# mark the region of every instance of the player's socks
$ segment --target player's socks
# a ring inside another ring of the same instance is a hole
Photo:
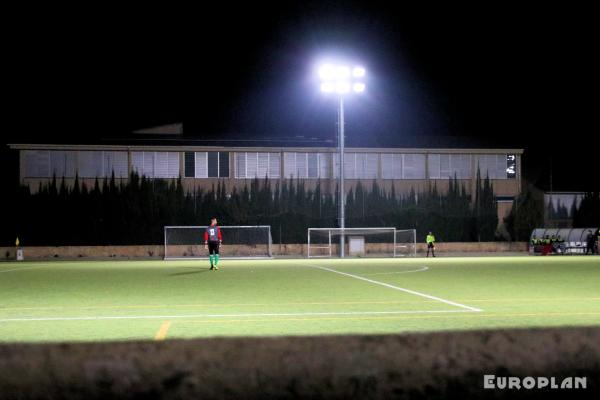
[[[212,269],[214,264],[213,259],[213,255],[211,254],[210,253],[209,257],[211,268]]]
[[[215,263],[214,261],[215,266],[217,266],[219,261],[219,254],[216,254],[215,257]]]

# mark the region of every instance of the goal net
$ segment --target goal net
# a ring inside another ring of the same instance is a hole
[[[383,227],[379,228],[308,228],[308,239],[307,254],[309,258],[338,256],[340,252],[340,238],[344,237],[344,253],[352,257],[404,257],[416,255],[416,230],[398,230],[393,227]]]
[[[270,226],[220,226],[223,238],[220,253],[223,258],[267,258],[272,256],[272,240]],[[164,226],[164,259],[196,259],[208,257],[208,252],[204,246],[204,233],[207,226]]]

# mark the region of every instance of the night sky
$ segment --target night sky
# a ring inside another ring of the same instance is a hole
[[[597,26],[596,14],[583,6],[525,5],[518,3],[443,5],[429,2],[390,4],[386,2],[306,2],[282,5],[225,3],[220,6],[201,6],[190,9],[28,7],[5,12],[3,63],[5,68],[3,89],[6,143],[34,141],[46,143],[128,137],[132,130],[183,121],[186,137],[197,139],[260,139],[263,146],[270,140],[335,141],[336,102],[320,94],[313,72],[318,59],[333,54],[360,62],[368,70],[367,93],[347,100],[347,145],[352,146],[407,146],[416,142],[435,147],[442,143],[464,143],[466,147],[487,146],[525,148],[525,177],[547,191],[551,158],[553,190],[600,190],[598,181],[590,181],[591,171],[597,176],[598,145],[592,139],[598,137]]]

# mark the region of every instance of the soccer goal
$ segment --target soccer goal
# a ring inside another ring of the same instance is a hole
[[[259,226],[220,226],[223,238],[223,242],[220,251],[222,258],[267,258],[272,257],[272,241],[270,225],[261,225]],[[204,247],[204,233],[207,226],[164,226],[164,259],[199,259],[208,257],[208,252]]]
[[[312,258],[323,257],[328,258],[339,254],[340,237],[344,236],[345,253],[352,257],[408,257],[416,255],[416,235],[415,230],[398,230],[393,227],[383,227],[379,228],[308,228],[308,234],[307,257]]]

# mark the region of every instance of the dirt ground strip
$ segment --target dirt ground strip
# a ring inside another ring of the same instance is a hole
[[[600,328],[569,328],[563,329],[506,330],[370,336],[285,337],[271,338],[222,338],[157,342],[143,342],[0,345],[0,399],[95,399],[126,398],[194,399],[323,398],[345,399],[356,398],[382,399],[393,398],[532,398],[599,398],[600,388]],[[499,390],[483,389],[486,374],[507,377],[556,377],[559,384],[566,377],[586,377],[587,389],[525,389]]]

